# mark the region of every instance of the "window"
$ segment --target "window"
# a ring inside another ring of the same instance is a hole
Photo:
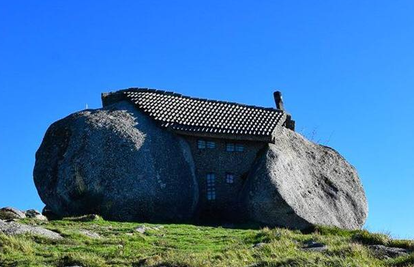
[[[233,184],[234,182],[234,174],[230,173],[226,173],[226,182],[229,184]]]
[[[213,173],[208,173],[206,179],[207,177],[207,200],[211,201],[216,199],[215,182],[215,174]]]
[[[236,144],[235,147],[235,151],[240,152],[244,152],[244,145],[240,144]]]
[[[235,150],[235,145],[232,143],[227,143],[226,147],[226,151],[230,152],[234,152]]]
[[[207,199],[210,201],[217,199],[216,198],[215,188],[208,188],[207,193]]]
[[[213,173],[208,173],[207,176],[207,187],[214,187],[215,185],[215,174]]]
[[[226,147],[226,151],[231,152],[244,152],[244,145],[241,144],[227,143]]]
[[[205,149],[206,147],[206,142],[203,140],[198,140],[197,145],[199,150],[200,149]]]
[[[216,143],[213,141],[207,141],[206,143],[206,147],[209,149],[214,149],[216,147]]]
[[[198,140],[197,145],[199,150],[200,149],[214,149],[216,147],[216,143],[213,141]]]

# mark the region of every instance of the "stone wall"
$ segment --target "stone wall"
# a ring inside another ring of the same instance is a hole
[[[225,149],[228,142],[235,143],[231,139],[227,142],[226,140],[210,138],[201,138],[185,136],[190,146],[195,164],[196,168],[196,176],[198,180],[200,200],[199,198],[198,216],[201,221],[218,220],[228,220],[232,221],[240,219],[241,210],[239,204],[239,195],[253,163],[258,155],[268,144],[261,142],[256,142],[238,141],[237,144],[241,144],[245,147],[243,152],[230,152]],[[207,200],[207,173],[215,173],[215,186],[216,200]],[[199,149],[197,144],[198,140],[215,141],[215,148]],[[227,173],[234,174],[234,183],[227,183],[226,178]]]

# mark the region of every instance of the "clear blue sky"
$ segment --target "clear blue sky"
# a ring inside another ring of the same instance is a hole
[[[86,103],[92,108],[100,108],[100,93],[133,86],[166,89],[193,96],[232,101],[263,106],[273,106],[272,91],[279,88],[284,94],[285,106],[296,118],[298,131],[338,150],[358,169],[369,200],[369,218],[365,227],[373,231],[387,231],[398,237],[414,238],[414,30],[414,1],[402,1],[138,1],[16,1],[1,1],[0,11],[0,206],[13,206],[23,209],[33,208],[42,209],[43,205],[38,196],[32,178],[34,156],[46,130],[51,123],[69,114],[85,108]]]

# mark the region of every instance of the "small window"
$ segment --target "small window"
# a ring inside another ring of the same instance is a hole
[[[244,152],[244,145],[241,144],[227,143],[226,147],[226,151],[231,152]]]
[[[207,174],[207,186],[208,188],[216,186],[215,185],[215,175],[214,173],[211,173]]]
[[[216,143],[213,141],[207,141],[206,143],[206,147],[209,149],[214,149],[216,147]]]
[[[216,199],[216,193],[214,188],[209,188],[207,192],[207,200],[211,201]]]
[[[215,174],[213,173],[208,173],[206,177],[207,179],[207,200],[211,201],[216,199],[215,182]]]
[[[231,143],[227,143],[226,147],[226,151],[230,152],[234,152],[235,150],[235,144]]]
[[[206,141],[202,140],[198,140],[197,145],[199,150],[200,149],[205,149],[206,147]]]
[[[226,182],[229,184],[233,184],[234,182],[234,174],[230,173],[227,173],[226,176]]]
[[[240,144],[236,144],[235,147],[235,151],[240,152],[244,152],[244,145]]]

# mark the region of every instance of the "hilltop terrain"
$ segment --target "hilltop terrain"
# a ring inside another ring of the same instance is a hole
[[[217,227],[180,224],[163,225],[159,224],[123,223],[106,221],[98,216],[86,216],[53,221],[42,221],[30,218],[22,219],[12,223],[16,225],[34,226],[58,233],[61,237],[45,237],[35,233],[29,233],[18,235],[0,233],[0,266],[160,266],[310,266],[414,266],[414,242],[407,240],[394,240],[383,234],[374,234],[364,230],[341,230],[336,228],[318,227],[307,233],[278,228],[248,228],[244,226],[237,227],[233,225]]]

